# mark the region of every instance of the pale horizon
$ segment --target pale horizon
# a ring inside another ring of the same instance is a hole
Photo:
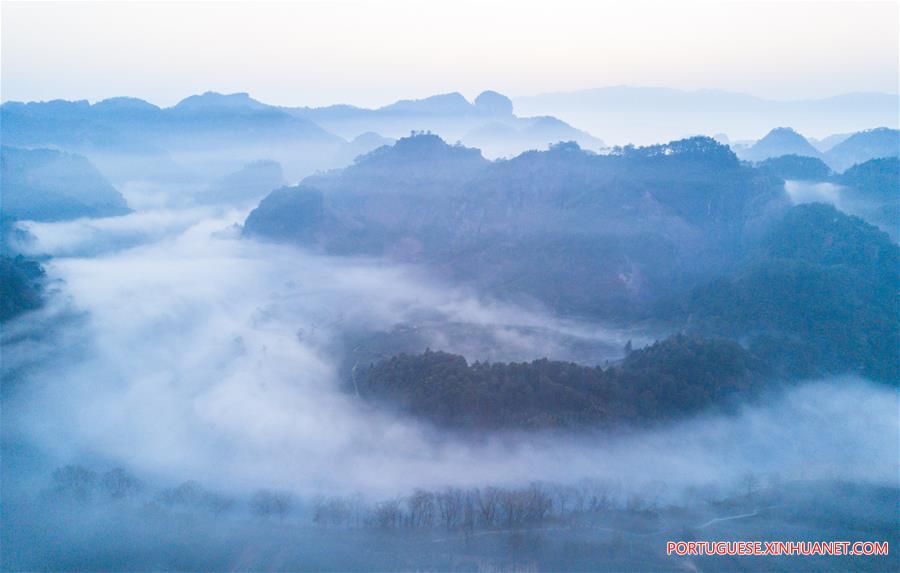
[[[373,109],[401,99],[418,99],[441,93],[460,92],[470,100],[487,88],[514,97],[615,86],[656,86],[688,91],[713,90],[742,93],[770,100],[799,100],[862,92],[898,93],[898,4],[893,2],[693,2],[674,5],[652,2],[562,2],[551,7],[532,3],[431,3],[427,10],[407,1],[365,0],[361,1],[267,3],[31,3],[2,3],[2,101],[99,100],[120,96],[138,97],[165,108],[192,94],[246,92],[258,100],[275,105],[317,107],[341,103]]]
[[[338,100],[318,106],[311,105],[301,102],[288,103],[268,101],[256,96],[252,91],[242,90],[224,92],[210,89],[189,93],[170,102],[164,103],[126,93],[93,99],[83,97],[36,99],[27,100],[2,98],[2,102],[41,103],[55,100],[72,101],[86,101],[92,105],[102,101],[117,98],[133,98],[140,99],[161,108],[173,107],[186,98],[207,93],[216,93],[222,95],[246,94],[251,98],[264,104],[283,107],[325,107],[339,105],[346,105],[366,109],[377,109],[402,100],[416,100],[459,92],[467,101],[472,102],[483,91],[496,91],[514,100],[520,98],[548,95],[559,93],[573,93],[618,88],[637,89],[672,90],[687,93],[712,92],[742,95],[772,102],[794,102],[823,100],[850,95],[871,94],[893,96],[900,96],[899,92],[857,90],[803,98],[788,98],[782,99],[766,97],[752,93],[728,90],[711,87],[691,89],[659,85],[634,85],[618,84],[577,88],[570,90],[549,90],[530,93],[521,93],[513,94],[487,88],[472,92],[464,92],[460,90],[451,90],[414,97],[399,96],[395,99],[374,105],[360,105],[350,101]]]

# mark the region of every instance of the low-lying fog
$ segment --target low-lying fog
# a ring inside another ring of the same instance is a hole
[[[406,493],[417,487],[471,486],[549,481],[563,483],[589,478],[614,480],[631,489],[662,480],[672,495],[693,484],[735,483],[748,471],[779,474],[783,479],[853,479],[896,486],[898,437],[897,395],[891,389],[851,377],[811,381],[728,415],[710,415],[664,428],[614,436],[505,435],[474,442],[443,436],[420,424],[373,410],[342,389],[340,370],[344,333],[355,330],[386,330],[397,324],[425,321],[471,325],[491,347],[467,345],[436,335],[432,348],[465,354],[468,359],[528,360],[543,357],[585,361],[569,350],[580,342],[597,349],[593,364],[618,359],[628,339],[638,348],[665,334],[554,319],[535,309],[516,308],[431,282],[420,270],[369,259],[334,258],[239,238],[235,223],[243,220],[244,212],[210,209],[170,210],[162,208],[110,219],[22,225],[34,238],[24,247],[29,253],[53,255],[45,265],[53,287],[48,307],[9,324],[4,329],[4,442],[34,453],[42,480],[53,467],[74,463],[103,468],[124,466],[148,482],[169,485],[192,479],[221,491],[239,494],[272,487],[301,496],[362,493],[373,499]],[[23,461],[17,457],[4,468],[6,486],[28,487]]]
[[[841,211],[861,218],[867,222],[878,227],[896,241],[900,238],[898,231],[896,206],[886,203],[860,197],[845,186],[830,182],[816,182],[810,181],[788,180],[785,184],[785,189],[794,204],[813,203],[817,202],[831,204]]]

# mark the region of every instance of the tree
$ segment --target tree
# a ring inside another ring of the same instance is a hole
[[[279,492],[263,489],[256,492],[251,499],[250,504],[254,513],[263,517],[275,516],[283,519],[291,511],[293,504],[291,495],[285,492]]]

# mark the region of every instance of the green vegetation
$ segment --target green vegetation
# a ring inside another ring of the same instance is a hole
[[[729,148],[703,136],[644,148],[620,147],[608,155],[597,155],[569,142],[492,163],[482,158],[478,150],[447,144],[432,134],[416,134],[361,157],[351,167],[305,178],[299,186],[276,191],[248,216],[244,229],[247,235],[295,242],[332,254],[367,254],[427,265],[439,278],[505,299],[538,301],[561,314],[623,319],[650,317],[659,299],[678,295],[728,269],[743,252],[747,233],[786,210],[789,202],[779,179],[741,163]]]
[[[757,164],[757,168],[785,180],[820,181],[827,181],[831,176],[831,169],[819,158],[790,154],[767,159]]]
[[[41,296],[44,271],[37,262],[27,260],[20,256],[14,257],[0,256],[0,322],[6,321],[23,313],[40,307],[42,303]]]
[[[853,189],[852,197],[856,198],[880,200],[896,203],[900,200],[900,157],[887,157],[885,158],[874,159],[855,165],[843,173],[838,179],[840,183]]]
[[[363,397],[387,404],[445,427],[472,429],[518,429],[599,427],[613,427],[623,424],[642,425],[693,414],[715,405],[725,405],[733,396],[749,396],[760,384],[762,367],[736,343],[720,340],[707,340],[677,335],[643,349],[631,352],[622,363],[607,368],[589,367],[544,359],[526,363],[467,363],[463,357],[442,352],[427,352],[417,355],[401,355],[372,365],[355,376],[355,387]]]
[[[694,290],[686,307],[694,328],[702,332],[750,339],[750,348],[776,364],[790,376],[809,376],[831,372],[854,371],[873,378],[896,383],[900,379],[898,318],[900,311],[898,300],[900,251],[887,235],[858,218],[846,215],[827,205],[809,204],[795,207],[768,235],[758,252],[748,259],[737,273]]]

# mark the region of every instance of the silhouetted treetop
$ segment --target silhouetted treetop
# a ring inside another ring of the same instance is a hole
[[[430,351],[417,355],[402,355],[374,364],[356,375],[355,384],[362,396],[443,426],[460,429],[512,429],[612,427],[624,424],[643,425],[689,415],[717,405],[723,406],[736,396],[749,397],[760,385],[762,367],[736,343],[720,340],[706,340],[677,335],[643,349],[634,351],[620,364],[605,369],[543,359],[527,363],[467,363],[463,356]]]

